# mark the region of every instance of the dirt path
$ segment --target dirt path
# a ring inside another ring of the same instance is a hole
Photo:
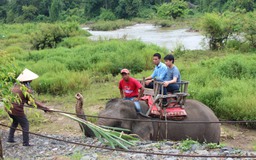
[[[223,144],[226,146],[245,150],[256,151],[256,130],[249,129],[239,126],[227,124],[223,124],[222,126],[221,124],[221,144]],[[71,136],[74,135],[74,136],[81,135],[82,133],[78,124],[78,123],[68,118],[62,116],[57,113],[51,113],[47,114],[43,114],[43,117],[47,120],[46,122],[39,125],[34,126],[30,126],[32,132],[38,132],[44,134],[55,134]],[[103,106],[97,105],[98,106],[92,107],[94,109],[92,110],[89,109],[87,114],[89,114],[93,111],[102,109]],[[10,124],[10,121],[6,120],[1,120],[1,123]],[[90,121],[93,120],[94,122],[97,120],[89,119]]]
[[[232,125],[224,124],[226,125],[222,125],[221,130],[221,143],[225,144],[228,146],[241,149],[250,150],[256,150],[256,130],[248,129],[244,127]]]

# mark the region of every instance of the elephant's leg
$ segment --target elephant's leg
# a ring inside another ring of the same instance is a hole
[[[154,131],[153,128],[152,122],[136,122],[138,121],[132,123],[132,132],[133,134],[137,134],[142,140],[151,140],[153,136]],[[140,117],[139,119],[143,120],[147,120],[147,118],[143,118],[139,116]]]

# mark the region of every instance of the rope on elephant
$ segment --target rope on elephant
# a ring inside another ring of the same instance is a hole
[[[51,112],[64,113],[72,115],[83,116],[94,118],[111,119],[118,120],[129,121],[146,122],[152,122],[165,123],[169,123],[186,124],[200,124],[217,123],[231,123],[229,124],[236,123],[256,123],[256,120],[252,120],[248,121],[250,120],[236,121],[214,121],[216,122],[212,121],[213,122],[205,121],[173,121],[157,120],[153,120],[149,118],[148,120],[135,119],[123,118],[116,118],[108,117],[96,116],[84,114],[79,114],[68,112],[56,110],[48,110]]]
[[[215,158],[256,158],[256,155],[243,155],[245,156],[237,155],[192,155],[186,154],[188,155],[180,154],[170,154],[168,153],[152,152],[138,151],[132,150],[116,149],[112,148],[108,148],[101,146],[97,146],[81,143],[70,141],[65,140],[48,136],[47,136],[40,134],[32,132],[23,131],[22,129],[17,129],[19,128],[15,129],[22,132],[26,132],[30,134],[45,138],[50,139],[67,143],[83,146],[94,148],[98,148],[108,150],[115,151],[126,152],[140,154],[157,155],[165,156],[182,157],[198,157]],[[6,128],[11,128],[13,127],[0,123],[0,126],[2,126]]]

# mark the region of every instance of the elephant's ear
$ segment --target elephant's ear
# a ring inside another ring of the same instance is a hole
[[[152,122],[141,122],[135,121],[137,122],[132,123],[132,133],[137,134],[141,139],[146,140],[150,140],[153,135],[154,132]],[[143,120],[150,120],[147,118],[145,118],[139,115],[138,114],[138,119]]]

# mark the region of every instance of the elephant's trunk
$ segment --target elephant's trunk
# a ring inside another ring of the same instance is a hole
[[[83,96],[79,93],[78,92],[75,96],[75,97],[77,100],[76,106],[75,108],[77,116],[78,117],[82,119],[87,120],[85,114],[84,116],[83,105]],[[95,137],[95,136],[92,130],[87,126],[85,124],[79,123],[81,130],[84,132],[85,136],[90,137]]]

